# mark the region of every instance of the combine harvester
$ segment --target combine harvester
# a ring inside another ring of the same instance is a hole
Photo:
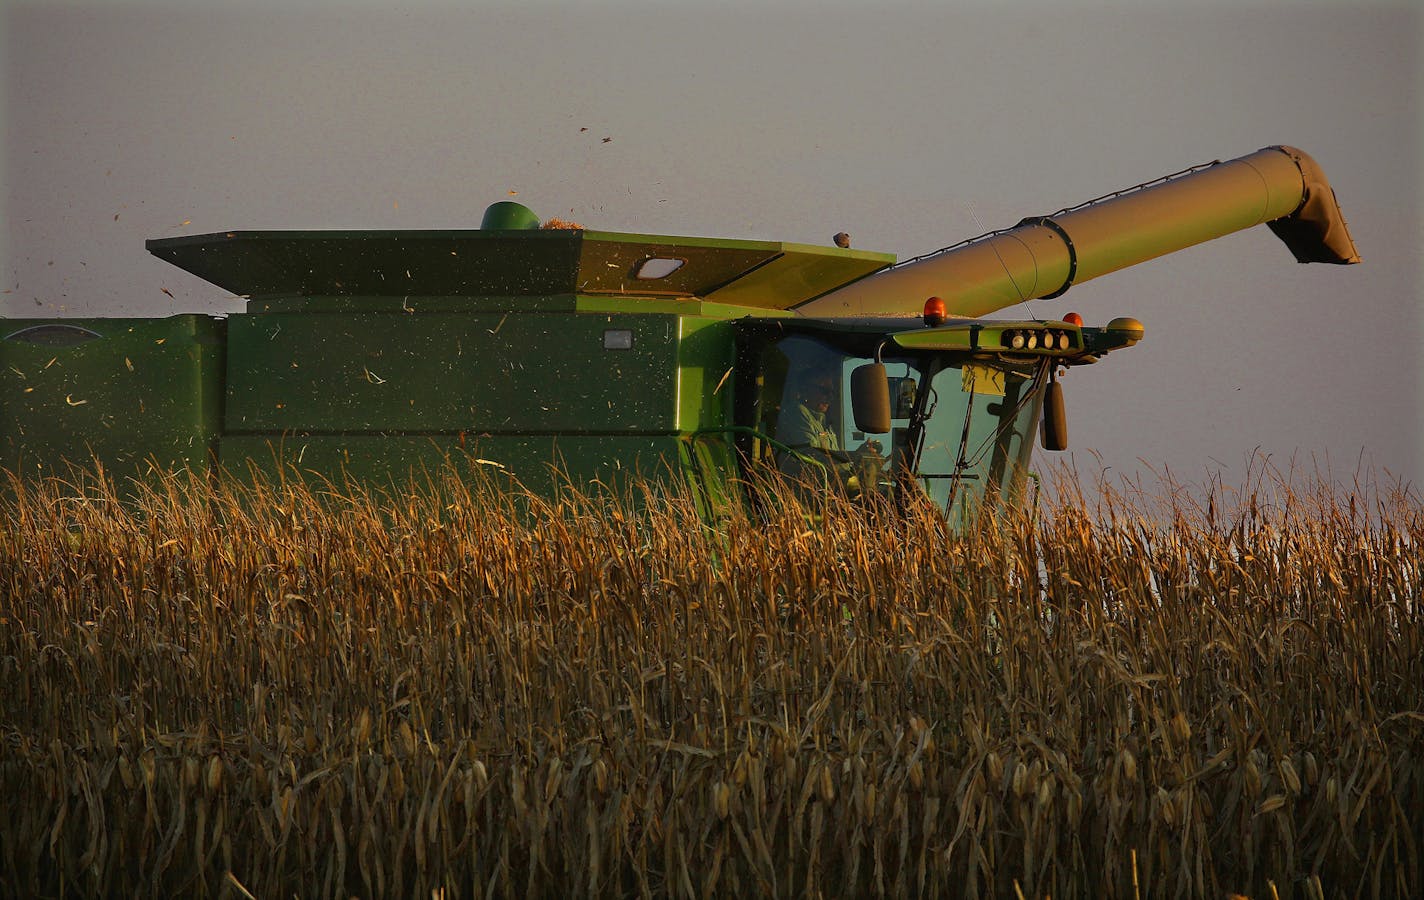
[[[1058,321],[981,319],[1025,300],[1057,298],[1078,283],[1245,228],[1267,223],[1300,262],[1357,263],[1359,258],[1324,174],[1305,152],[1278,145],[1228,162],[1213,162],[895,265],[893,256],[841,247],[543,228],[531,210],[507,201],[489,207],[480,230],[231,232],[149,241],[149,252],[248,300],[245,312],[224,317],[0,319],[0,466],[29,479],[99,463],[115,477],[180,467],[209,472],[292,471],[387,484],[454,462],[509,474],[534,491],[680,472],[712,507],[745,491],[755,472],[780,470],[866,494],[918,488],[949,511],[1022,494],[1036,429],[1051,451],[1067,446],[1059,370],[1092,363],[1143,338],[1143,325],[1128,317],[1089,327],[1071,312]]]

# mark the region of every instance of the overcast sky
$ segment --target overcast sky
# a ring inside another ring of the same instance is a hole
[[[540,215],[569,217],[591,228],[828,244],[843,229],[858,247],[911,256],[1190,166],[1284,142],[1312,153],[1330,178],[1366,263],[1357,267],[1302,266],[1262,227],[1078,286],[1061,299],[1032,304],[1040,317],[1076,310],[1092,325],[1126,313],[1146,323],[1144,342],[1065,378],[1074,458],[1084,471],[1168,466],[1185,479],[1218,469],[1232,483],[1256,447],[1280,465],[1329,461],[1338,477],[1364,463],[1416,482],[1424,480],[1424,319],[1421,315],[1420,15],[1414,3],[1283,2],[1179,3],[526,3],[516,4],[92,2],[4,3],[4,164],[0,310],[10,317],[240,312],[241,301],[146,254],[144,239],[242,228],[477,228],[485,206],[513,192]]]

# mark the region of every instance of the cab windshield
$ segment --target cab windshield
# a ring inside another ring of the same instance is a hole
[[[760,355],[755,429],[766,438],[753,457],[795,479],[820,478],[858,492],[890,493],[908,486],[916,486],[953,517],[969,514],[984,498],[993,495],[1011,500],[1021,494],[1031,452],[1046,372],[1043,365],[974,362],[946,354],[883,356],[890,385],[891,429],[888,434],[866,434],[855,427],[850,390],[851,372],[874,359],[839,348],[819,337],[796,333],[767,345]]]

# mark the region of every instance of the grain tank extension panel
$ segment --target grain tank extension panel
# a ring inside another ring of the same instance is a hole
[[[785,308],[890,266],[894,255],[778,242],[733,240],[560,229],[511,231],[472,230],[332,231],[236,231],[152,240],[146,246],[154,255],[246,299],[325,297],[367,298],[358,305],[380,306],[379,298],[406,297],[483,298],[541,297],[576,294],[626,297],[697,298],[752,307]]]

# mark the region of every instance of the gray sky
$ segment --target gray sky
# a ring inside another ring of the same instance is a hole
[[[848,230],[856,247],[911,256],[1212,159],[1286,142],[1312,153],[1331,179],[1365,262],[1361,267],[1302,266],[1262,227],[1078,286],[1062,299],[1032,304],[1040,316],[1079,311],[1090,325],[1127,313],[1146,323],[1146,341],[1065,379],[1074,456],[1082,470],[1140,471],[1141,461],[1194,480],[1210,469],[1239,480],[1252,449],[1351,475],[1359,461],[1417,482],[1424,479],[1424,319],[1420,312],[1420,12],[1410,3],[1165,3],[618,3],[528,2],[523,4],[112,2],[4,3],[4,154],[0,308],[8,317],[239,312],[241,301],[146,254],[144,239],[238,228],[477,228],[484,206],[513,192],[540,215],[572,218],[591,228],[830,244],[834,232]]]

